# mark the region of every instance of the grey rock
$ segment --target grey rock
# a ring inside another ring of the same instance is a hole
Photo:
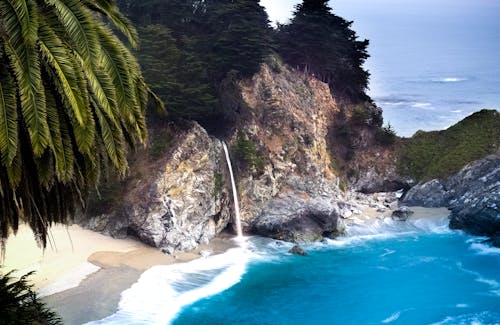
[[[449,178],[446,184],[450,198],[449,203],[449,208],[451,212],[450,227],[454,229],[462,229],[472,234],[479,235],[496,236],[500,236],[500,155],[494,155],[475,162],[465,167],[457,174]]]
[[[393,212],[391,216],[393,220],[404,221],[406,221],[410,216],[414,214],[414,211],[413,211],[409,208],[405,206],[401,206],[403,207],[400,207],[394,211]]]
[[[410,206],[440,207],[446,207],[448,199],[447,196],[447,192],[444,186],[440,180],[435,179],[425,183],[420,183],[411,188],[404,196],[401,201],[401,203]]]
[[[229,182],[221,142],[209,136],[206,131],[195,122],[188,122],[177,134],[175,147],[160,160],[161,164],[139,183],[135,186],[128,189],[120,209],[108,215],[95,216],[84,223],[87,228],[120,238],[131,235],[150,245],[170,254],[196,248],[199,244],[207,242],[227,227],[230,220],[230,209],[232,205],[228,191],[229,187],[225,186],[220,193],[214,193],[215,174],[223,175],[224,181]]]
[[[418,205],[428,207],[444,206],[451,210],[450,225],[451,229],[462,229],[474,235],[498,236],[500,232],[500,154],[489,156],[465,166],[461,171],[445,180],[433,180],[423,184],[419,184],[408,191],[400,203],[408,205]]]
[[[290,242],[302,243],[306,242],[319,241],[326,237],[333,237],[342,231],[343,227],[340,221],[340,208],[335,202],[324,200],[309,200],[307,201],[293,195],[289,194],[287,195],[278,197],[267,204],[262,214],[255,219],[252,226],[252,233],[260,235]]]
[[[298,245],[296,245],[292,247],[293,248],[289,250],[289,253],[296,255],[305,256],[307,256],[307,252],[301,247]]]

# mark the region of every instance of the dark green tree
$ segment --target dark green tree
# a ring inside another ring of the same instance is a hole
[[[205,59],[208,64],[210,77],[215,84],[220,83],[230,71],[236,71],[241,78],[250,77],[259,70],[260,65],[270,53],[272,43],[271,30],[267,14],[264,8],[260,5],[258,0],[208,0],[204,2],[204,7],[199,9],[197,13],[198,21],[202,22],[202,33],[199,39],[201,54],[205,54]]]
[[[328,4],[328,0],[305,0],[297,6],[292,19],[289,24],[279,26],[277,34],[278,51],[287,63],[314,75],[329,84],[333,94],[340,98],[357,102],[369,99],[365,93],[368,87],[369,73],[363,67],[364,62],[369,56],[367,52],[368,40],[359,41],[355,32],[351,28],[352,23],[334,14]]]
[[[175,39],[171,30],[163,25],[149,25],[139,28],[142,42],[141,49],[138,53],[138,58],[142,68],[145,79],[156,93],[168,104],[168,110],[170,114],[187,118],[201,119],[213,114],[217,105],[217,100],[215,96],[215,92],[208,81],[206,66],[192,48],[192,41],[187,35],[183,36],[181,41]]]

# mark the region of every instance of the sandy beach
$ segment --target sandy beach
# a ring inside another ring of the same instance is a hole
[[[191,261],[204,255],[221,253],[235,245],[228,235],[213,239],[209,244],[200,245],[195,251],[167,255],[134,239],[116,239],[73,225],[68,227],[60,225],[50,228],[51,245],[44,250],[38,247],[31,231],[26,225],[21,225],[17,234],[10,237],[7,242],[5,259],[2,264],[3,271],[17,270],[15,275],[20,276],[32,271],[37,271],[30,279],[41,297],[63,317],[65,324],[80,324],[105,317],[115,312],[122,292],[136,282],[142,272],[155,265],[166,265]]]

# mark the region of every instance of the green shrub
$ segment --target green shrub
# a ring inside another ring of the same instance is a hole
[[[239,132],[237,136],[236,142],[233,147],[234,155],[237,161],[241,163],[246,167],[254,170],[259,173],[262,173],[265,165],[263,158],[260,155],[254,142],[249,139],[243,133]]]
[[[213,195],[215,196],[219,195],[222,191],[223,185],[223,181],[222,174],[215,172],[214,173],[214,184]]]
[[[379,144],[386,146],[392,145],[395,143],[397,136],[396,137],[396,132],[393,127],[389,124],[385,127],[384,127],[377,129],[376,135],[376,139]]]

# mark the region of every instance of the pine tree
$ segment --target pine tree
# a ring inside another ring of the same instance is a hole
[[[259,70],[260,65],[271,50],[272,40],[268,17],[264,8],[260,5],[258,0],[206,0],[204,9],[199,12],[203,22],[202,35],[204,41],[200,41],[208,63],[210,76],[214,83],[220,83],[230,71],[236,71],[243,78],[250,77]]]
[[[359,41],[356,34],[351,28],[352,23],[334,14],[328,4],[328,0],[305,0],[297,6],[290,24],[279,26],[277,35],[278,51],[287,63],[314,75],[330,85],[332,92],[338,97],[355,101],[364,101],[368,99],[365,93],[368,87],[369,74],[363,67],[364,62],[369,56],[367,52],[368,40]]]

